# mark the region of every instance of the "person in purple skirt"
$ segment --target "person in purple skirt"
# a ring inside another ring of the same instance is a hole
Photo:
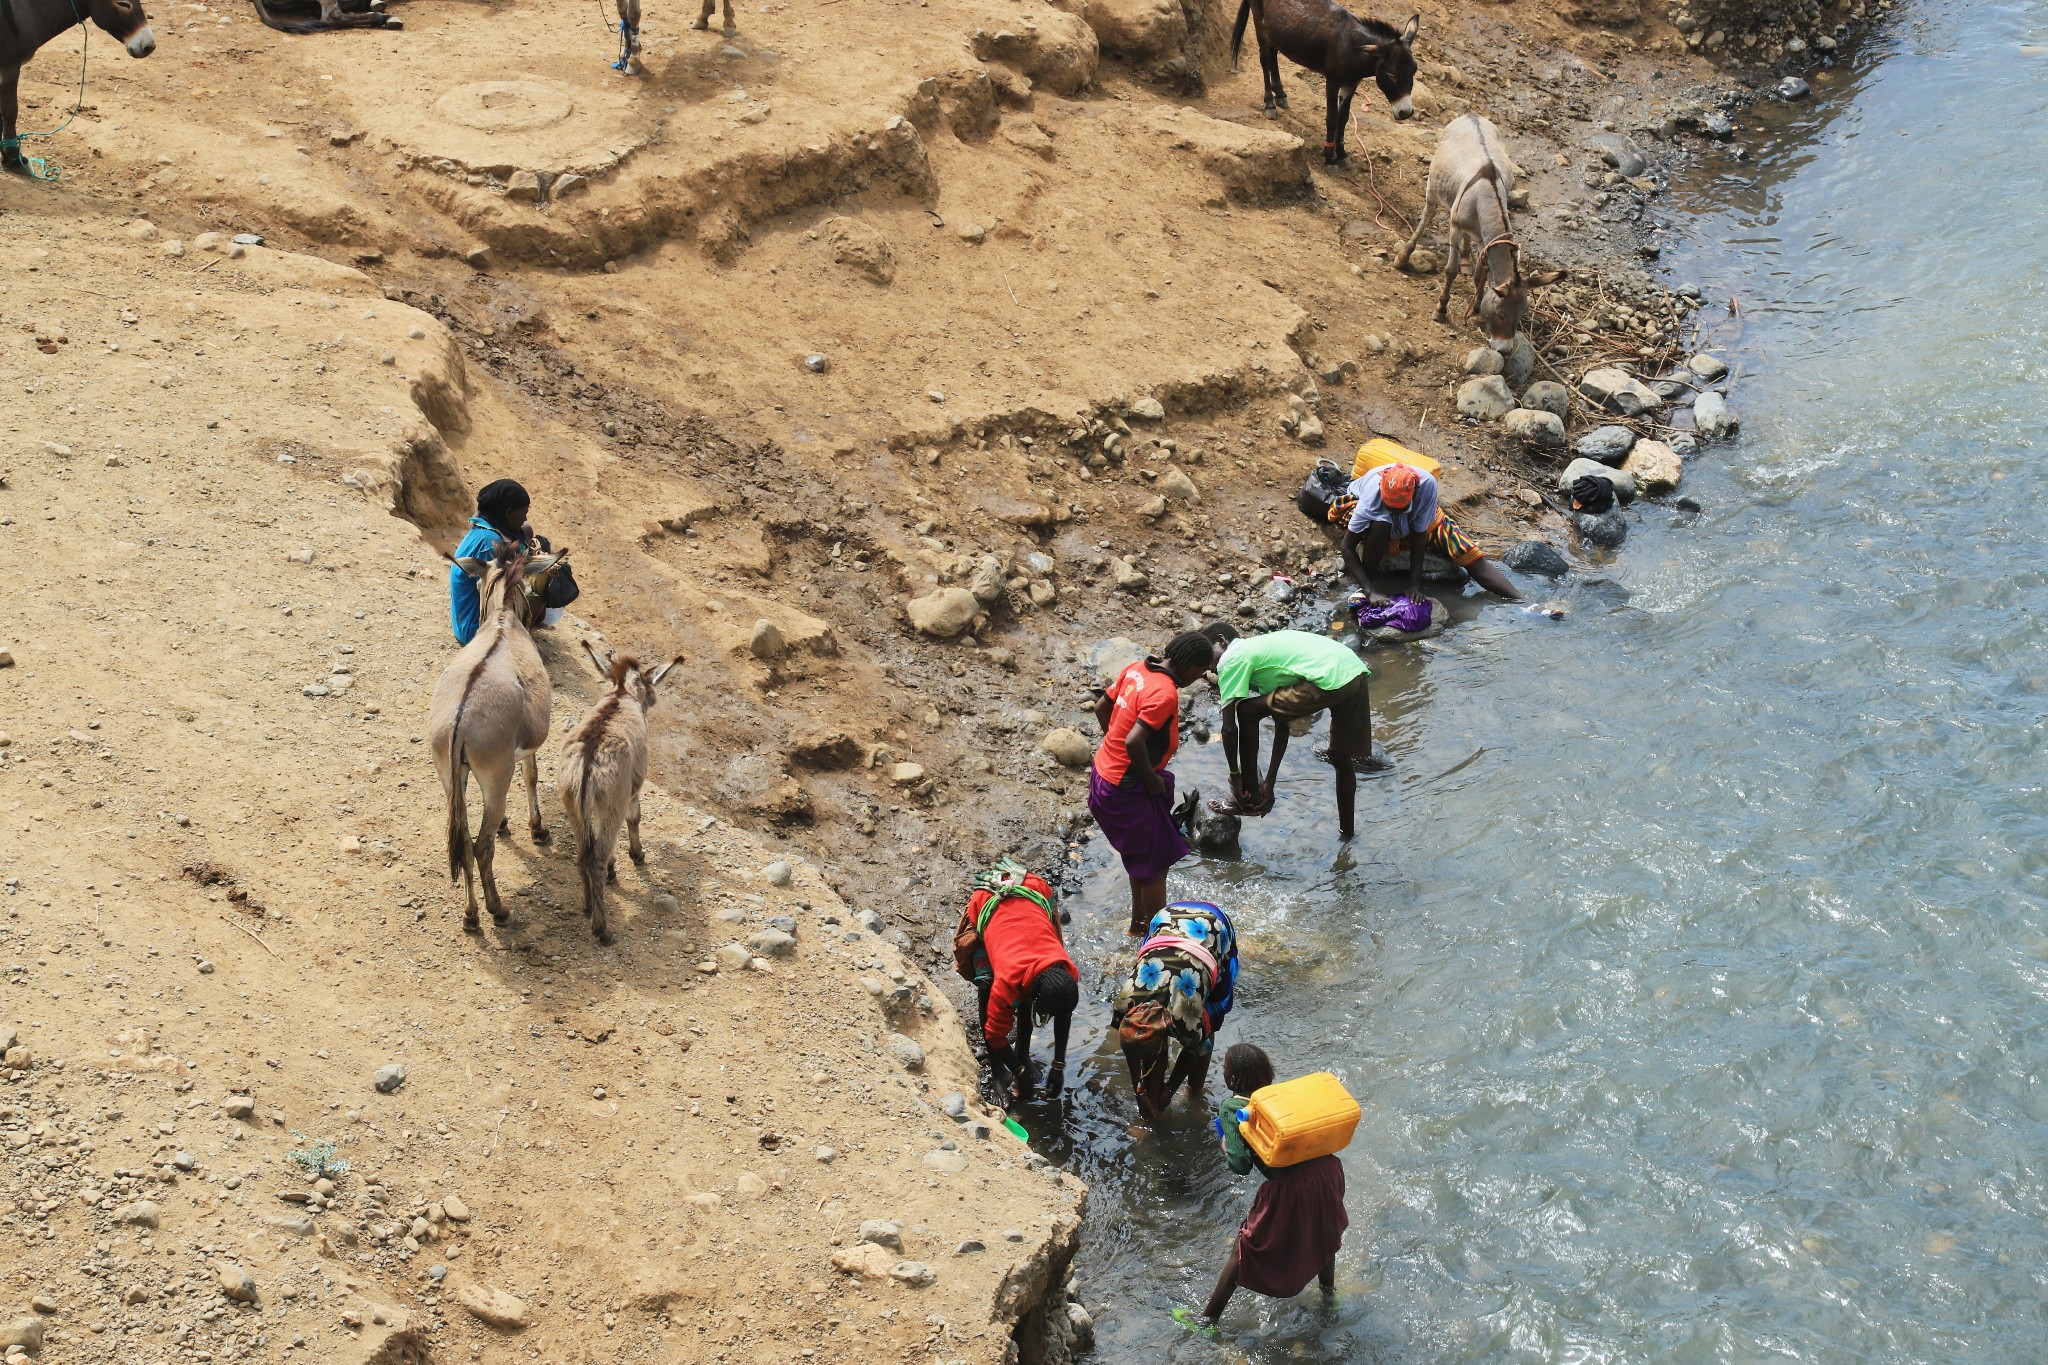
[[[1131,889],[1130,934],[1142,934],[1154,915],[1166,905],[1165,879],[1168,868],[1191,852],[1173,818],[1173,774],[1166,769],[1178,746],[1180,688],[1201,679],[1215,664],[1210,640],[1198,632],[1183,632],[1167,643],[1164,661],[1149,658],[1127,666],[1097,700],[1096,719],[1104,734],[1091,763],[1088,806],[1100,829],[1122,858]]]

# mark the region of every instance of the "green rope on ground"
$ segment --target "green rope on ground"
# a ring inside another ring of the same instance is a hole
[[[81,28],[81,65],[77,95],[72,108],[58,125],[50,130],[23,133],[11,138],[0,138],[0,151],[13,151],[19,154],[23,143],[32,139],[49,141],[67,128],[82,109],[87,77],[87,53],[89,46],[89,25],[79,12],[77,0],[72,0],[73,10]],[[60,179],[61,172],[44,157],[23,156],[22,160],[29,176],[37,181],[54,182]]]

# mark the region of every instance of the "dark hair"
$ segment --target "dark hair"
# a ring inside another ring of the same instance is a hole
[[[1223,1080],[1237,1094],[1248,1096],[1257,1090],[1274,1084],[1275,1076],[1271,1061],[1262,1048],[1252,1044],[1242,1043],[1233,1045],[1226,1051],[1223,1064]]]
[[[1207,624],[1199,628],[1199,634],[1210,640],[1215,647],[1222,649],[1241,638],[1241,634],[1235,626],[1219,620]]]
[[[1199,632],[1191,631],[1178,634],[1169,641],[1164,652],[1166,661],[1178,670],[1198,675],[1208,673],[1214,665],[1214,649],[1209,637]]]
[[[1078,986],[1074,977],[1062,966],[1055,965],[1042,970],[1031,982],[1032,1012],[1053,1016],[1070,1015],[1078,1005]]]
[[[498,479],[484,486],[477,494],[477,514],[507,538],[518,539],[521,532],[521,525],[531,504],[529,495],[522,485],[511,479]]]

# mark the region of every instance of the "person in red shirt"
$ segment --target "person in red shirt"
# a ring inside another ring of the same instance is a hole
[[[1035,1089],[1029,1060],[1035,1022],[1052,1021],[1054,1052],[1044,1091],[1049,1098],[1061,1094],[1072,1013],[1078,1005],[1078,969],[1064,947],[1056,913],[1029,897],[1016,895],[1002,898],[981,929],[981,947],[987,975],[976,974],[983,1007],[982,1028],[996,1087],[1007,1087],[1012,1103],[1030,1097]]]
[[[1183,632],[1167,643],[1164,662],[1150,658],[1126,667],[1097,700],[1096,717],[1104,736],[1091,765],[1088,806],[1100,829],[1122,858],[1132,890],[1130,934],[1139,935],[1165,903],[1166,870],[1191,852],[1172,816],[1173,774],[1166,769],[1178,746],[1179,688],[1200,679],[1215,666],[1212,643],[1199,632]]]

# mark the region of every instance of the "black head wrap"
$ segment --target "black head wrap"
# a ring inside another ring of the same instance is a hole
[[[522,485],[511,479],[498,479],[484,486],[477,495],[477,514],[507,538],[518,539],[530,505],[530,497]]]

